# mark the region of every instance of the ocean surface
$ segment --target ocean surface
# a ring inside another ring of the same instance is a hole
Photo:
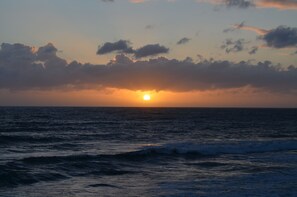
[[[194,196],[235,196],[267,196],[272,197],[276,196],[291,197],[297,197],[297,109],[227,109],[205,108],[72,108],[12,107],[0,107],[0,197],[57,197],[138,196],[183,196],[187,197]]]

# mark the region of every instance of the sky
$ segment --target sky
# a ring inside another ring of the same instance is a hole
[[[198,107],[297,107],[297,0],[86,0],[0,0],[0,106],[83,106]],[[144,94],[152,96],[150,101],[143,101]]]

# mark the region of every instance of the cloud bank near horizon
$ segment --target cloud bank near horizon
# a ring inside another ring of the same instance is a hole
[[[119,54],[107,64],[98,65],[90,64],[82,64],[76,61],[68,63],[63,59],[57,56],[58,49],[52,44],[48,44],[44,46],[37,48],[32,47],[21,44],[12,44],[2,43],[0,53],[0,89],[16,90],[43,90],[65,88],[71,88],[79,90],[83,89],[102,88],[113,88],[133,90],[148,90],[180,92],[194,91],[215,90],[249,87],[256,88],[269,92],[290,93],[297,93],[297,66],[291,66],[285,69],[278,65],[274,65],[268,61],[253,64],[244,61],[236,63],[230,61],[206,60],[196,63],[189,59],[183,60],[169,59],[162,57],[158,57],[147,60],[131,59],[123,54]]]

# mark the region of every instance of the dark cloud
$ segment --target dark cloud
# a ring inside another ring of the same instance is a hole
[[[249,52],[250,55],[256,54],[257,50],[258,52],[258,48],[259,47],[255,46],[254,47],[253,46]]]
[[[116,51],[117,52],[129,54],[135,54],[133,55],[137,58],[141,58],[151,56],[153,56],[169,52],[169,48],[164,47],[166,46],[162,46],[159,44],[149,44],[139,48],[135,50],[130,46],[130,42],[126,40],[119,40],[119,41],[112,43],[108,42],[104,44],[102,45],[104,46],[99,46],[98,49],[97,54],[100,55],[101,55],[114,52]]]
[[[239,24],[237,24],[232,28],[246,30],[255,32],[260,35],[259,38],[265,42],[268,47],[277,48],[296,48],[297,46],[297,29],[296,27],[278,26],[277,28],[269,30],[251,26],[248,26],[243,23]]]
[[[267,46],[275,48],[295,47],[297,47],[297,28],[286,27],[284,26],[280,26],[276,28],[269,31],[264,36],[263,34],[262,39],[266,42]]]
[[[162,46],[158,44],[148,44],[150,45],[146,45],[136,50],[135,51],[134,53],[136,58],[140,58],[144,57],[153,56],[165,53],[167,53],[169,52],[169,48],[167,48],[164,46]]]
[[[249,0],[223,0],[223,3],[228,7],[235,7],[242,8],[246,8],[250,7],[255,6],[253,2]]]
[[[221,44],[221,48],[225,50],[226,54],[227,53],[235,52],[233,53],[239,52],[244,50],[244,44],[247,43],[244,39],[239,39],[235,41],[234,41],[231,39],[226,39],[222,45]]]
[[[181,39],[176,43],[179,45],[185,44],[189,42],[191,39],[186,37],[185,37]]]
[[[2,44],[0,52],[0,89],[19,90],[47,89],[70,88],[82,89],[98,87],[108,88],[119,88],[133,90],[156,90],[179,91],[211,90],[220,89],[239,88],[249,86],[267,91],[291,93],[297,91],[297,67],[291,66],[286,70],[267,61],[254,64],[247,62],[236,63],[228,61],[204,60],[198,63],[193,62],[190,58],[184,60],[168,59],[163,57],[142,61],[133,61],[123,54],[117,55],[115,59],[105,65],[82,64],[75,61],[70,63],[56,56],[57,49],[51,44],[42,47],[37,50],[31,47],[20,44]]]
[[[103,46],[99,46],[98,49],[97,54],[100,55],[106,54],[109,53],[116,51],[118,52],[133,53],[133,50],[131,46],[130,48],[130,42],[126,40],[120,40],[118,41],[113,43],[109,42],[106,42]]]
[[[1,45],[0,62],[3,63],[7,62],[7,61],[14,64],[31,62],[35,60],[35,56],[32,51],[35,49],[30,47],[22,44],[16,44],[12,45],[7,43],[2,43]]]
[[[53,44],[50,43],[45,46],[39,48],[37,52],[38,59],[42,61],[43,60],[52,59],[50,58],[55,57],[58,50],[55,48]]]

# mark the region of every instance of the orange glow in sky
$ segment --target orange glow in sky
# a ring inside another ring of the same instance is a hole
[[[247,89],[244,91],[234,90],[226,91],[228,90],[182,92],[156,91],[134,91],[119,89],[108,89],[104,90],[57,91],[27,91],[25,92],[9,91],[0,90],[0,97],[3,104],[10,106],[14,106],[15,104],[27,106],[116,106],[139,107],[206,107],[210,106],[217,107],[233,107],[276,106],[284,107],[296,105],[296,99],[290,96],[276,95]],[[152,99],[148,101],[144,100],[144,95],[149,95]]]

